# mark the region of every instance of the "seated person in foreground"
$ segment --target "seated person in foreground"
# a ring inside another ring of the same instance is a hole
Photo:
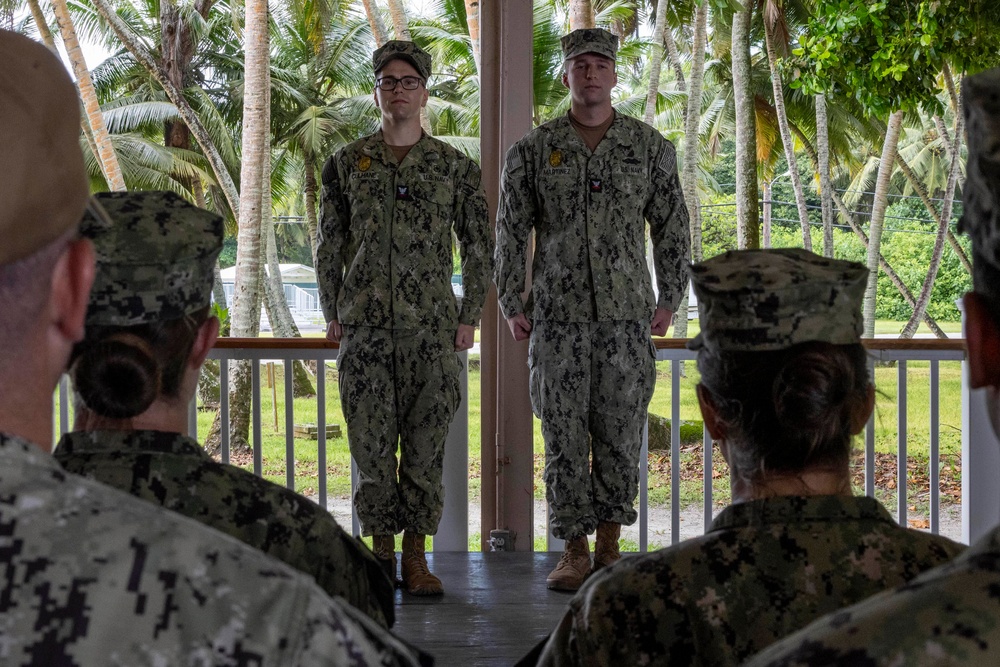
[[[926,573],[902,587],[826,617],[778,643],[751,661],[752,665],[827,665],[858,666],[1000,665],[1000,525],[987,533],[954,561]],[[968,135],[967,183],[963,189],[964,212],[959,227],[972,237],[973,291],[964,296],[965,331],[971,388],[988,388],[988,407],[994,431],[1000,437],[1000,194],[1000,83],[1000,68],[965,78],[962,84],[962,102]],[[972,442],[972,447],[996,447],[995,442]]]
[[[592,577],[571,601],[567,613],[543,649],[540,665],[734,665],[820,616],[900,584],[960,553],[962,546],[943,537],[900,527],[877,500],[852,495],[848,468],[852,437],[861,431],[873,410],[874,392],[859,336],[862,325],[861,304],[868,271],[860,264],[823,258],[801,249],[729,252],[692,267],[692,280],[699,303],[701,334],[691,341],[701,376],[697,392],[706,426],[730,467],[732,503],[716,517],[708,534],[656,552],[631,557]]]
[[[64,468],[148,500],[226,533],[314,577],[331,596],[340,596],[388,628],[394,619],[393,586],[370,550],[359,540],[344,532],[329,512],[299,494],[242,469],[214,461],[195,440],[186,436],[188,407],[196,391],[200,368],[217,337],[218,318],[208,316],[214,265],[223,243],[223,221],[219,216],[196,207],[171,192],[101,193],[94,198],[108,215],[110,227],[88,214],[81,225],[81,234],[93,241],[97,258],[95,281],[87,311],[85,337],[74,349],[69,366],[76,398],[74,431],[63,436],[54,454]]]
[[[323,592],[310,577],[226,535],[117,490],[62,470],[52,457],[53,393],[74,345],[81,338],[94,268],[92,244],[76,232],[88,200],[87,176],[81,148],[78,93],[60,59],[40,43],[6,30],[0,32],[0,163],[7,168],[0,184],[0,416],[0,663],[5,667],[250,665],[280,667],[326,665],[417,665],[410,650],[361,612]]]

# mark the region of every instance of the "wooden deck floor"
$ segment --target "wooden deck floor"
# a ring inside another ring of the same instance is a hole
[[[435,598],[421,598],[397,591],[396,622],[394,632],[433,656],[438,666],[449,667],[513,665],[554,629],[572,595],[546,590],[545,577],[555,566],[561,554],[519,552],[475,553],[436,553],[428,554],[429,567],[444,583],[445,595]]]

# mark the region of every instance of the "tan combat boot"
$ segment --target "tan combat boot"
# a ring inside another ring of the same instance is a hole
[[[381,535],[377,534],[373,536],[373,546],[372,550],[387,575],[394,586],[399,584],[396,573],[397,565],[397,560],[394,543],[394,535]]]
[[[548,576],[546,582],[547,588],[555,590],[572,591],[578,590],[590,572],[591,567],[589,546],[586,535],[566,540],[564,553],[556,567]]]
[[[597,528],[594,555],[593,571],[595,572],[616,562],[621,558],[619,547],[621,524],[604,521],[600,521]]]
[[[425,535],[404,530],[402,550],[402,578],[403,586],[411,595],[439,595],[443,593],[443,586],[441,581],[429,571],[425,555]]]

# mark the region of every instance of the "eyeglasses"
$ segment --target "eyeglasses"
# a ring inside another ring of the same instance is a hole
[[[421,78],[413,76],[407,76],[399,78],[387,76],[381,78],[376,81],[376,85],[383,91],[393,91],[397,84],[401,84],[404,90],[416,90],[423,82]]]

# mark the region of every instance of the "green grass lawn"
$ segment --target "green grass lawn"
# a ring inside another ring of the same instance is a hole
[[[328,496],[347,498],[350,492],[350,458],[346,437],[327,438],[326,471],[319,471],[317,440],[295,439],[295,490],[307,495],[318,496],[320,475],[325,475]],[[286,466],[284,409],[283,366],[276,364],[276,387],[267,387],[267,372],[261,372],[261,411],[264,477],[284,485]],[[929,362],[908,362],[907,438],[908,455],[919,463],[927,460],[929,443]],[[940,362],[940,444],[942,457],[959,456],[961,451],[961,368],[959,362]],[[893,454],[897,448],[897,367],[876,367],[877,402],[875,416],[875,442],[878,453]],[[481,454],[480,374],[477,364],[469,372],[469,417],[470,499],[477,502],[480,496]],[[703,454],[700,443],[682,443],[681,465],[682,469],[681,504],[701,503],[703,490],[700,469]],[[670,499],[669,452],[651,451],[650,456],[649,495],[651,506],[666,505]],[[688,362],[680,382],[680,416],[682,420],[701,422],[695,395],[698,374],[695,363]],[[671,362],[657,362],[657,386],[649,409],[653,413],[669,418],[671,414]],[[327,366],[326,421],[344,426],[337,387],[335,367]],[[544,448],[538,419],[534,419],[535,498],[544,498],[542,475]],[[729,494],[725,464],[716,453],[713,492],[716,503],[727,503]],[[317,402],[314,397],[294,400],[294,423],[316,423]],[[214,416],[213,412],[198,412],[198,433],[203,437],[208,433]],[[879,489],[878,498],[894,503],[894,489]],[[544,536],[538,536],[536,548],[544,548]],[[479,537],[474,535],[469,542],[477,548]],[[863,448],[863,439],[858,438],[857,447]]]
[[[267,387],[266,373],[262,372],[261,410],[264,476],[274,481],[284,484],[286,464],[285,456],[283,370],[279,364],[276,370],[276,387]],[[907,419],[908,451],[911,456],[927,456],[929,445],[929,362],[909,362],[907,370],[908,388]],[[941,362],[940,367],[940,444],[942,454],[958,454],[961,450],[960,362]],[[875,420],[875,439],[877,452],[894,453],[897,446],[896,367],[880,367],[875,370],[878,390]],[[479,496],[481,463],[480,372],[474,368],[469,373],[469,402],[470,496],[475,499]],[[328,494],[342,496],[349,494],[350,461],[346,437],[327,439],[327,476]],[[306,494],[318,494],[317,440],[295,439],[296,490]],[[694,388],[699,378],[695,363],[685,363],[686,374],[680,381],[680,415],[683,420],[701,421]],[[668,418],[671,413],[671,391],[670,362],[657,362],[657,386],[650,407],[651,412]],[[327,367],[326,411],[328,422],[343,424],[334,368]],[[316,423],[316,398],[303,398],[294,401],[294,423]],[[541,475],[544,448],[538,420],[534,418],[536,474],[536,498],[544,497]],[[660,479],[651,473],[651,501],[662,502],[669,498],[669,479]],[[199,435],[207,434],[214,415],[208,411],[199,414]],[[277,397],[277,427],[275,423],[273,395]]]

